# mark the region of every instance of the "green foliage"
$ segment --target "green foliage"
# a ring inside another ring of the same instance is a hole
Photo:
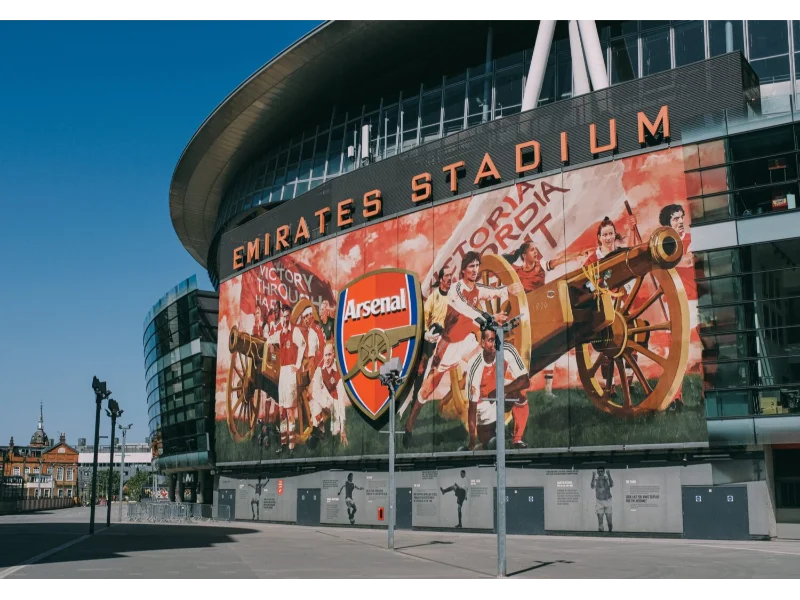
[[[124,491],[131,500],[138,501],[141,499],[144,494],[144,489],[150,482],[152,478],[151,473],[145,470],[138,470],[133,476],[129,478],[125,485]]]
[[[109,476],[107,468],[99,471],[97,477],[97,493],[98,497],[109,497],[108,482]],[[111,496],[117,495],[119,491],[120,478],[118,470],[114,470],[111,487]]]

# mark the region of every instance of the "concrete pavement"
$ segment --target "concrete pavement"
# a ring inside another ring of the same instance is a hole
[[[496,541],[494,535],[445,532],[397,531],[395,553],[386,550],[386,531],[382,530],[297,526],[242,522],[187,525],[122,523],[106,529],[104,519],[93,538],[85,537],[89,509],[70,509],[51,513],[0,518],[0,577],[21,578],[125,578],[142,576],[156,578],[371,578],[469,578],[494,577]],[[800,542],[731,542],[661,539],[536,536],[508,536],[508,570],[513,577],[581,578],[706,578],[797,577],[800,560]],[[20,568],[21,562],[66,543],[73,544]]]

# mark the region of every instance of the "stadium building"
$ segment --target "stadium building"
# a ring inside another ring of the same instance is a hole
[[[403,379],[397,401],[397,525],[402,528],[493,529],[496,347],[493,333],[478,326],[486,316],[516,324],[503,345],[509,533],[643,534],[732,539],[800,537],[800,252],[798,196],[800,21],[542,21],[538,22],[325,22],[277,56],[231,93],[197,130],[177,164],[169,193],[175,233],[219,289],[218,338],[213,414],[214,501],[238,519],[352,526],[386,526],[389,398],[378,377],[381,366],[398,358]]]
[[[218,302],[218,293],[199,290],[195,276],[191,276],[166,293],[149,311],[144,321],[143,341],[152,467],[165,478],[169,500],[209,503],[212,489],[211,474],[214,464],[213,400]],[[161,488],[162,482],[159,478],[157,485]]]

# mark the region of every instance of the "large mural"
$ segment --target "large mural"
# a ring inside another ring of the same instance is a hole
[[[405,287],[400,292],[375,283],[375,311],[418,310],[418,320],[391,315],[402,327],[419,327],[419,336],[371,354],[367,342],[384,340],[363,335],[351,347],[375,362],[370,370],[359,362],[362,375],[376,378],[378,363],[403,353],[407,381],[399,396],[396,413],[399,453],[491,451],[495,446],[495,334],[480,329],[475,319],[486,312],[499,321],[518,320],[504,347],[506,444],[511,451],[625,445],[706,442],[690,219],[682,149],[667,149],[491,190],[347,232],[261,264],[221,284],[216,387],[216,446],[218,463],[302,457],[386,454],[388,411],[371,408],[348,388],[352,361],[345,356],[348,340],[337,340],[337,321],[359,315],[357,306],[339,305],[343,290],[374,272],[393,268]]]

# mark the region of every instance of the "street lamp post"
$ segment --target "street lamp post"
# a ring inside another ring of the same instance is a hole
[[[120,409],[118,403],[113,399],[109,399],[107,413],[111,420],[110,450],[109,465],[109,472],[107,488],[107,527],[110,527],[111,521],[111,501],[113,494],[112,486],[114,467],[114,446],[116,423],[117,418],[122,415],[124,411]]]
[[[395,416],[396,392],[404,380],[400,376],[399,360],[394,358],[381,367],[379,377],[382,384],[388,388],[390,405],[389,412],[389,479],[388,502],[388,546],[389,550],[394,550],[395,508],[396,493],[395,488]]]
[[[497,576],[502,578],[507,576],[506,546],[506,489],[505,452],[505,376],[504,353],[504,334],[509,332],[519,324],[519,315],[503,324],[497,322],[491,314],[482,311],[482,317],[475,319],[482,331],[492,329],[495,333],[496,360],[495,358],[496,374],[496,470],[497,475],[496,490],[497,538]]]
[[[90,517],[90,527],[89,532],[92,536],[94,532],[95,510],[97,486],[98,451],[99,445],[99,432],[100,416],[102,401],[110,397],[111,391],[106,388],[106,382],[100,382],[95,375],[93,378],[92,387],[95,394],[96,408],[96,413],[94,443],[92,475],[91,500]]]
[[[127,431],[134,425],[130,424],[127,426],[120,425],[119,428],[122,432],[123,439],[122,443],[121,456],[120,481],[119,492],[119,498],[118,521],[122,523],[122,508],[123,488],[124,482],[123,482],[125,462],[126,438]]]

